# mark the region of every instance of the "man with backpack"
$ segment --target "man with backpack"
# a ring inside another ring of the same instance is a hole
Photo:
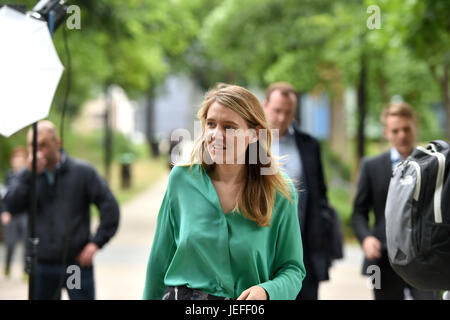
[[[364,253],[363,274],[372,275],[373,269],[369,266],[377,266],[380,271],[380,287],[375,286],[374,291],[375,300],[432,299],[438,299],[438,292],[417,290],[406,283],[391,267],[387,252],[385,214],[385,207],[392,171],[396,165],[405,159],[414,151],[418,127],[416,116],[412,108],[406,102],[397,102],[389,104],[382,113],[381,120],[384,126],[384,135],[391,145],[390,150],[372,158],[363,159],[361,165],[358,185],[353,207],[352,222],[354,231],[362,246]],[[369,227],[369,214],[372,209],[374,214],[374,222],[373,227]]]

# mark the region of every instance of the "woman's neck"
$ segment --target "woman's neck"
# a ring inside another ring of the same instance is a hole
[[[213,180],[223,182],[223,183],[232,185],[239,184],[243,182],[245,178],[245,164],[216,164],[212,172],[211,173],[211,177]]]

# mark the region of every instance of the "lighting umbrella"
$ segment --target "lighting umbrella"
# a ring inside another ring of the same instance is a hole
[[[48,115],[52,100],[63,70],[63,67],[55,50],[47,22],[38,20],[8,7],[4,5],[0,10],[0,134],[8,137],[29,124],[33,124],[33,153],[32,174],[30,194],[30,201],[28,231],[27,269],[29,273],[29,299],[35,299],[36,252],[39,240],[36,236],[35,223],[37,205],[36,180],[37,121]],[[50,27],[53,28],[53,21]]]
[[[47,23],[5,6],[0,9],[0,134],[8,137],[19,130],[47,116],[50,109],[52,100],[64,68],[55,50]]]

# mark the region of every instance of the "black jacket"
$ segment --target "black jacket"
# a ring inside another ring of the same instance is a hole
[[[37,258],[39,262],[57,263],[63,261],[63,253],[67,252],[66,261],[73,261],[88,242],[92,241],[100,248],[104,246],[117,231],[119,220],[119,207],[117,202],[106,183],[91,165],[83,161],[69,157],[63,153],[61,165],[56,171],[54,184],[50,186],[44,173],[39,174],[37,178],[37,196],[36,233],[39,240],[37,252]],[[15,176],[9,185],[8,191],[5,197],[5,204],[9,211],[13,214],[28,210],[30,195],[31,172],[25,169]],[[99,210],[100,218],[100,224],[95,235],[91,235],[90,228],[90,204],[95,204]]]
[[[2,191],[2,198],[0,202],[0,212],[6,211],[10,212],[9,211],[7,207],[4,202],[4,199],[3,199],[6,195],[6,193],[11,182],[14,176],[14,173],[12,169],[8,169],[6,173],[4,183],[4,191]]]
[[[375,157],[363,159],[361,163],[360,175],[356,194],[354,202],[352,217],[352,223],[354,231],[358,239],[361,243],[367,236],[372,235],[379,239],[382,245],[382,254],[387,255],[385,221],[385,207],[392,170],[390,152],[386,152]],[[366,271],[368,266],[372,264],[377,265],[379,260],[369,261],[365,258],[363,266],[363,274]],[[374,224],[372,228],[369,227],[369,213],[373,210],[374,214]]]
[[[342,258],[342,240],[340,232],[340,224],[335,211],[329,206],[326,194],[327,190],[323,170],[321,157],[320,144],[316,139],[294,127],[296,145],[300,152],[303,170],[303,179],[301,180],[304,184],[300,185],[299,198],[299,209],[298,211],[302,235],[304,254],[304,262],[308,273],[317,281],[329,280],[328,270],[333,259]]]

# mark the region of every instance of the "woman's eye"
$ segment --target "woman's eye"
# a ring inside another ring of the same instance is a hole
[[[213,127],[214,125],[214,123],[212,122],[207,122],[207,126],[209,127]]]

